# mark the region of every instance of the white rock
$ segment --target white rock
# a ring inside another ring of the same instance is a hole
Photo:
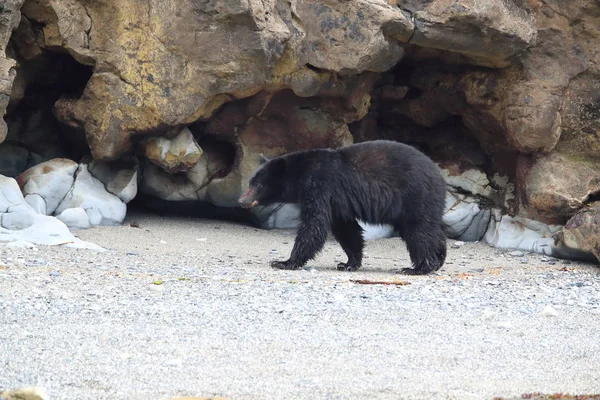
[[[261,227],[264,229],[296,229],[300,223],[300,208],[295,204],[286,204],[278,203],[270,206],[257,208],[252,211],[262,222]]]
[[[36,214],[30,213],[4,213],[0,214],[0,226],[5,229],[14,231],[19,230],[26,229],[30,227],[34,224],[35,220]]]
[[[485,309],[482,314],[482,319],[485,320],[489,320],[493,318],[496,314],[495,312],[489,309]]]
[[[35,213],[35,210],[25,202],[23,195],[15,179],[0,175],[0,213],[9,212]]]
[[[75,182],[72,187],[55,211],[57,215],[70,208],[81,208],[85,210],[88,215],[89,221],[91,225],[113,225],[121,223],[124,219],[126,214],[126,205],[119,197],[107,191],[104,184],[93,176],[89,171],[86,163],[79,166]]]
[[[15,241],[6,243],[6,247],[16,248],[27,249],[34,249],[37,247],[32,243],[27,241],[21,240],[17,240]]]
[[[64,223],[70,228],[86,229],[90,227],[90,221],[88,215],[83,208],[78,207],[76,208],[69,208],[65,210],[55,217]]]
[[[443,177],[448,185],[476,195],[480,195],[485,197],[489,197],[493,194],[494,190],[491,186],[486,174],[482,171],[477,169],[470,169],[463,172],[459,175],[451,175],[449,171],[442,168],[441,171]]]
[[[447,191],[445,210],[443,218],[444,229],[447,235],[451,238],[467,241],[477,241],[481,239],[485,233],[489,223],[491,214],[490,210],[482,210],[475,198],[451,191]]]
[[[62,200],[73,185],[75,179],[74,175],[79,165],[71,160],[59,158],[50,160],[37,165],[29,169],[20,175],[19,179],[23,186],[23,193],[33,207],[39,210],[36,206],[38,202],[33,195],[39,195],[45,202],[45,215],[52,215]]]
[[[548,305],[542,310],[541,314],[545,316],[557,316],[559,315],[558,311],[549,305]]]
[[[499,209],[492,210],[492,217],[486,233],[484,237],[485,242],[498,248],[513,249],[549,255],[555,254],[557,250],[554,242],[553,235],[560,230],[562,226],[558,225],[549,225],[536,221],[521,217],[512,217],[508,215],[502,215]]]
[[[497,323],[496,326],[500,328],[509,329],[513,327],[512,323],[509,321],[501,321]]]
[[[137,166],[123,166],[116,163],[107,163],[92,161],[88,166],[88,170],[92,176],[103,183],[107,191],[119,197],[125,203],[129,202],[137,195]]]
[[[32,206],[27,204],[15,179],[10,178],[0,175],[0,242],[15,243],[14,246],[21,246],[25,242],[40,245],[61,245],[98,250],[105,250],[92,243],[85,242],[73,236],[66,225],[54,217],[37,214]]]
[[[183,364],[183,360],[179,358],[174,359],[168,360],[165,363],[166,366],[180,366]]]
[[[9,230],[0,226],[0,242],[26,241],[38,245],[66,245],[70,247],[84,248],[101,251],[105,249],[92,243],[85,242],[73,236],[66,225],[54,217],[35,214],[33,217],[33,224],[27,228],[19,230]]]
[[[48,215],[47,210],[46,202],[42,196],[36,193],[32,194],[29,194],[25,195],[25,201],[34,209],[36,213],[44,215]]]

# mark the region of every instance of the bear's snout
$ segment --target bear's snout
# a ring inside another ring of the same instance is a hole
[[[238,200],[238,203],[241,207],[249,209],[254,207],[258,204],[258,200],[255,199],[256,190],[253,188],[248,188],[240,197]]]

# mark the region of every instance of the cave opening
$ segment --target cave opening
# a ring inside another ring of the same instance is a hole
[[[79,98],[83,91],[93,72],[93,66],[81,64],[63,49],[36,48],[35,54],[32,54],[31,47],[21,42],[23,36],[19,26],[11,38],[9,44],[13,58],[17,60],[16,75],[9,104],[4,118],[7,124],[8,132],[5,141],[0,144],[0,174],[10,177],[15,177],[34,165],[55,158],[66,158],[77,161],[90,153],[82,130],[75,132],[62,124],[56,117],[53,111],[54,105],[59,98]]]
[[[466,162],[489,173],[494,169],[488,149],[483,147],[480,139],[466,124],[463,115],[468,108],[462,88],[459,82],[461,74],[473,69],[473,67],[448,63],[441,58],[431,58],[424,60],[408,56],[394,67],[381,75],[373,87],[370,107],[365,117],[348,125],[355,143],[379,139],[397,141],[416,147],[441,165],[451,162]]]

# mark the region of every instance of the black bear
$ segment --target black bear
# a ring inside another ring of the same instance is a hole
[[[250,179],[249,187],[239,199],[240,206],[250,208],[259,205],[264,206],[277,202],[298,203],[301,211],[301,221],[290,258],[286,261],[273,261],[270,266],[280,269],[297,269],[316,256],[322,249],[330,229],[348,257],[347,263],[340,263],[337,268],[341,270],[355,271],[361,266],[364,241],[358,219],[367,223],[393,225],[407,245],[413,268],[403,268],[404,273],[425,274],[441,269],[446,257],[446,237],[441,226],[445,203],[446,184],[438,168],[430,158],[415,148],[398,142],[383,140],[377,140],[350,145],[336,149],[317,149],[294,152],[268,160],[261,155],[261,164]]]

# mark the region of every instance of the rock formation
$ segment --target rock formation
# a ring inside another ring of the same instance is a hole
[[[571,2],[552,0],[459,0],[257,1],[203,2],[142,0],[9,0],[0,5],[0,114],[0,174],[18,178],[28,205],[41,214],[55,216],[74,228],[121,222],[128,202],[137,194],[139,201],[191,202],[231,209],[257,166],[260,153],[271,156],[302,149],[343,146],[349,143],[380,138],[403,141],[423,149],[442,167],[449,187],[445,220],[448,236],[462,240],[483,240],[500,247],[514,247],[556,255],[595,254],[600,243],[581,235],[595,236],[593,203],[600,193],[600,4],[594,0]],[[290,204],[258,210],[256,216],[265,228],[294,227],[298,211]]]

